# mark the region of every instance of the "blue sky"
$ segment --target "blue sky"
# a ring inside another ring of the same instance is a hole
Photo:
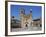
[[[11,5],[11,16],[15,16],[18,20],[19,19],[19,15],[20,11],[19,10],[20,8],[24,8],[25,9],[25,13],[28,14],[30,13],[30,9],[32,9],[32,17],[33,19],[37,19],[37,18],[41,17],[41,12],[42,14],[41,10],[42,12],[42,7],[40,6],[32,6],[20,5]]]

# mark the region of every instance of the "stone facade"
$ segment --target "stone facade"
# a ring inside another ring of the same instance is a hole
[[[30,11],[30,14],[26,15],[25,12],[25,10],[23,9],[20,10],[21,22],[21,26],[22,28],[29,27],[30,27],[32,20],[32,11]]]

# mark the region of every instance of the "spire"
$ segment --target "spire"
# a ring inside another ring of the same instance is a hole
[[[32,9],[30,9],[30,13],[32,13]]]
[[[20,13],[25,14],[25,10],[26,9],[22,8],[20,9]]]

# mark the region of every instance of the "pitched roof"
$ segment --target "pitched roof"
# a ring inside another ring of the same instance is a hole
[[[39,21],[41,19],[35,19],[32,21]]]

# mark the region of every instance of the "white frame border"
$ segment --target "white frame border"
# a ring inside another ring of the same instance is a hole
[[[44,4],[39,4],[29,3],[25,3],[13,2],[8,2],[8,35],[14,35],[25,34],[29,34],[40,33],[44,33]],[[10,17],[11,19],[10,15],[11,17],[10,12],[10,6],[11,4],[18,5],[27,5],[31,6],[29,5],[36,6],[42,6],[42,31],[33,31],[25,32],[27,31],[23,32],[11,32],[10,29],[11,31],[10,25],[11,21],[10,23]]]

